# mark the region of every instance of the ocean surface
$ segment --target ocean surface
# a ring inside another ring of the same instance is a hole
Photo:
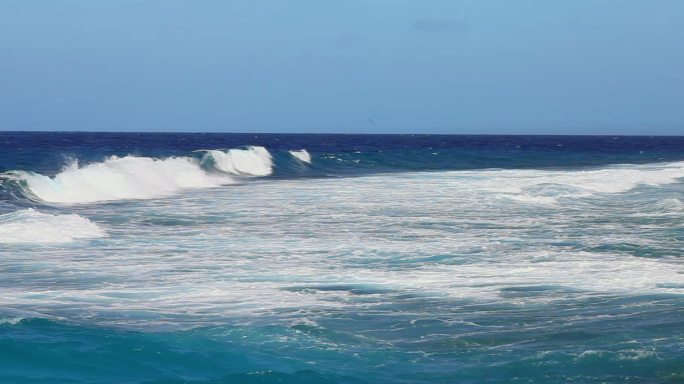
[[[627,383],[684,383],[684,137],[203,134],[122,133],[24,133],[0,132],[0,383]]]

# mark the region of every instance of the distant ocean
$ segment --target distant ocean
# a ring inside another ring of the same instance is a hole
[[[0,132],[0,383],[515,383],[684,383],[684,137],[233,134],[111,133],[24,133]]]

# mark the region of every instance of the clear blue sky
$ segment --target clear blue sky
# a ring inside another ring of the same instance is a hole
[[[680,0],[344,0],[334,1],[126,0],[106,1],[84,0],[0,0],[0,130],[201,131],[256,132],[352,132],[616,134],[684,134],[684,1]]]

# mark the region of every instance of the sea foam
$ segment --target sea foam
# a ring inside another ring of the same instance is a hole
[[[62,243],[82,239],[106,237],[105,231],[96,224],[85,218],[76,214],[52,215],[39,212],[32,209],[25,209],[0,216],[0,243]]]
[[[24,318],[18,317],[12,317],[8,318],[0,318],[0,325],[16,325],[20,323],[24,320]]]
[[[501,196],[520,202],[541,204],[546,205],[556,204],[559,198],[578,198],[609,194],[616,194],[625,193],[642,186],[657,187],[678,182],[684,175],[684,162],[673,162],[638,165],[618,165],[600,169],[559,171],[555,170],[516,170],[512,169],[500,170],[454,171],[448,172],[448,179],[463,185],[466,189],[486,192],[481,196],[486,196],[490,193],[497,193]]]

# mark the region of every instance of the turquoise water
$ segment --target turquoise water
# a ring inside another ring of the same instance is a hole
[[[174,135],[133,140],[140,136],[25,134],[3,134],[0,226],[0,383],[587,383],[684,383],[684,168],[684,140],[675,138],[429,137],[344,137],[336,141],[326,136],[266,137]]]

